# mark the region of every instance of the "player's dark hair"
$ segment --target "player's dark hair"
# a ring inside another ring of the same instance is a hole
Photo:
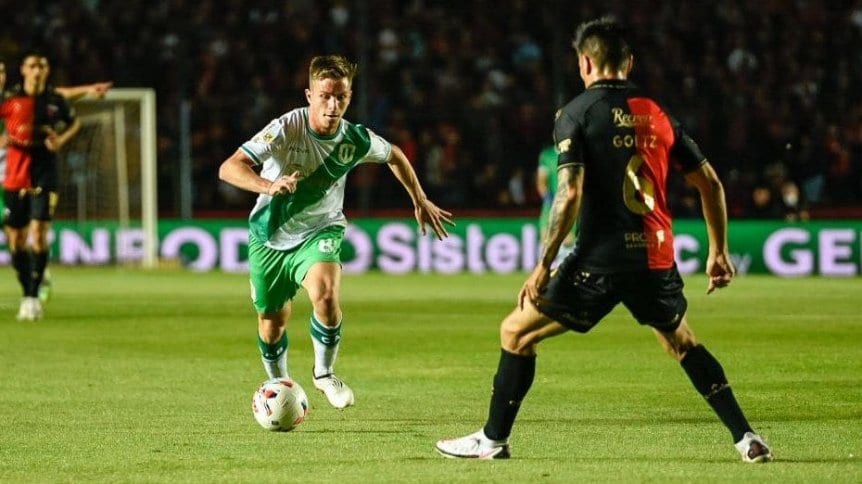
[[[22,66],[27,58],[34,57],[40,59],[44,58],[49,61],[48,55],[43,50],[36,48],[31,48],[23,51],[22,55],[20,59]]]
[[[620,70],[626,68],[630,60],[631,49],[627,40],[627,32],[624,26],[612,16],[606,16],[579,24],[572,45],[580,55],[589,55],[599,70],[607,69]]]
[[[315,56],[311,61],[309,69],[309,81],[324,79],[341,79],[345,78],[352,83],[352,81],[357,71],[357,64],[349,61],[345,57],[338,55]]]

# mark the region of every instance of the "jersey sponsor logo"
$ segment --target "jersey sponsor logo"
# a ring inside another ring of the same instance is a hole
[[[643,232],[627,232],[623,234],[626,249],[631,249],[648,248],[646,247],[661,249],[666,240],[666,231],[662,229],[650,234]]]
[[[308,148],[298,145],[291,145],[287,146],[286,151],[290,152],[306,154],[310,152],[309,151]]]
[[[652,123],[652,115],[648,114],[631,114],[627,113],[621,108],[616,107],[611,109],[614,125],[617,127],[624,127],[628,128],[639,127],[649,127]]]

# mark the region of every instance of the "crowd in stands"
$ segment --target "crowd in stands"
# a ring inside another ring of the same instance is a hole
[[[527,212],[540,204],[532,184],[539,151],[552,142],[553,115],[558,107],[583,89],[570,43],[576,24],[608,12],[624,20],[631,28],[635,57],[634,81],[659,98],[680,119],[724,178],[732,217],[805,219],[811,209],[862,205],[862,0],[717,0],[712,2],[593,0],[573,2],[410,0],[292,0],[255,2],[236,0],[44,0],[0,4],[0,55],[15,74],[20,52],[30,46],[41,45],[51,57],[55,84],[113,80],[116,86],[154,86],[158,97],[160,206],[169,213],[177,199],[181,101],[190,100],[194,212],[250,208],[252,197],[216,181],[217,165],[271,119],[292,108],[304,105],[308,62],[313,55],[339,52],[362,62],[348,119],[363,123],[400,146],[414,163],[427,191],[446,209],[484,209]],[[363,166],[354,171],[348,184],[347,207],[360,212],[406,206],[410,202],[382,166]],[[698,216],[696,193],[683,187],[671,203],[676,216]]]

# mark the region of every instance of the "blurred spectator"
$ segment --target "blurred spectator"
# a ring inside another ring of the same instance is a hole
[[[779,201],[772,187],[764,183],[760,183],[755,186],[751,193],[750,207],[747,213],[747,217],[761,219],[779,219],[783,218],[783,211]]]
[[[809,214],[802,201],[800,192],[798,187],[792,180],[787,180],[781,185],[780,192],[783,215],[784,220],[793,222],[798,221],[805,221],[809,219]]]
[[[573,27],[581,20],[610,12],[630,24],[639,66],[633,80],[663,99],[693,135],[725,181],[732,216],[783,216],[772,205],[797,198],[799,219],[808,207],[862,206],[862,55],[862,0],[809,1],[745,0],[635,2],[588,0],[580,2],[377,0],[294,0],[279,2],[144,0],[42,0],[38,2],[0,2],[0,57],[13,62],[26,47],[19,39],[27,39],[50,49],[56,83],[72,84],[96,78],[113,79],[117,87],[151,86],[157,90],[159,106],[159,200],[163,213],[175,211],[179,180],[179,103],[186,99],[192,106],[194,211],[248,209],[252,197],[216,185],[215,166],[266,121],[304,102],[305,66],[313,55],[337,51],[353,58],[368,56],[355,86],[353,109],[364,109],[370,127],[412,151],[411,159],[449,209],[539,205],[526,176],[533,168],[524,164],[550,140],[554,110],[582,89],[573,55],[561,66],[551,61],[569,51]],[[364,211],[399,206],[391,179],[372,169],[354,175],[362,178],[346,199],[346,206]],[[671,202],[678,216],[698,215],[699,200],[688,192]],[[775,164],[783,165],[780,179],[773,177]]]

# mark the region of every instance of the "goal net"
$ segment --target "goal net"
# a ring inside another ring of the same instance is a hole
[[[103,223],[141,247],[131,253],[136,256],[121,262],[139,262],[145,267],[155,267],[157,263],[158,239],[157,222],[155,92],[151,89],[112,88],[103,99],[84,98],[75,102],[74,106],[82,126],[81,130],[68,144],[58,158],[58,172],[60,176],[58,191],[61,201],[55,214],[57,220],[76,221],[80,224]]]

